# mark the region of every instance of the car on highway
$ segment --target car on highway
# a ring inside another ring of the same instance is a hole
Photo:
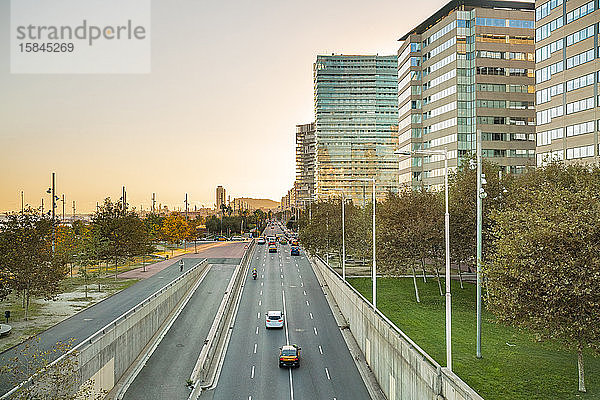
[[[227,241],[227,238],[223,236],[219,236],[214,240],[219,241]]]
[[[269,245],[274,244],[276,244],[276,237],[274,236],[267,236],[267,241]]]
[[[241,236],[233,236],[231,240],[234,241],[242,241],[245,239]]]
[[[298,240],[296,239],[292,239],[291,241],[291,245],[294,246],[298,246],[299,244]]]
[[[279,240],[279,243],[282,245],[287,245],[288,243],[287,239],[285,237],[281,237]]]
[[[274,244],[270,244],[268,250],[269,253],[277,253],[277,246]]]
[[[299,247],[297,246],[292,246],[291,248],[290,255],[293,256],[299,256],[300,254]]]
[[[260,238],[259,236],[257,243],[260,245],[264,245],[266,242],[265,238],[261,236]]]
[[[285,345],[280,348],[279,355],[279,367],[300,367],[300,354],[301,348],[294,344],[295,345]]]
[[[284,327],[284,323],[283,316],[281,311],[277,311],[273,310],[275,311],[269,311],[266,313],[265,326],[267,329],[272,328],[282,328]]]

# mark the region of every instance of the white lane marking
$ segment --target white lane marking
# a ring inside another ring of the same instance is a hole
[[[289,344],[289,339],[288,328],[287,317],[286,306],[285,297],[285,293],[282,289],[282,295],[283,309],[284,321],[286,340],[286,344]]]
[[[252,396],[250,396],[249,395],[248,400],[252,400]],[[333,399],[335,400],[335,398]]]
[[[259,300],[258,305],[261,306],[261,300]]]
[[[261,282],[261,286],[265,285],[264,284],[264,282]]]
[[[309,306],[309,302],[307,299],[306,304],[308,306]]]
[[[264,272],[264,268],[263,267],[261,272]]]
[[[279,275],[281,276],[281,279],[283,279],[283,274]]]
[[[255,355],[257,352],[257,343],[255,343],[254,346],[254,351],[253,351]]]
[[[313,315],[310,311],[309,316],[310,314],[310,319],[313,319]]]
[[[306,296],[307,295],[305,290],[304,292],[303,290],[303,294]]]
[[[256,330],[256,334],[260,333],[259,332],[259,329],[257,325]]]
[[[297,269],[297,272],[300,273],[300,271],[301,270]]]
[[[303,276],[299,275],[299,278],[302,279],[302,277]]]
[[[291,368],[287,371],[289,371],[290,391],[290,399],[293,400],[294,400],[293,384]]]
[[[281,286],[285,285],[283,284],[285,283],[281,282]]]
[[[325,368],[325,370],[328,380],[332,379],[330,377],[330,375],[328,369],[329,368]]]
[[[265,265],[265,263],[263,263],[263,268]]]
[[[321,346],[320,345],[318,346],[320,354],[323,354],[323,351]]]
[[[303,283],[301,281],[301,287],[303,287]],[[261,284],[262,284],[262,283],[261,282]]]
[[[257,315],[257,319],[260,319],[260,312],[258,312]]]
[[[260,290],[260,294],[262,297],[263,292],[264,291]]]
[[[317,330],[317,328],[315,327],[313,327],[315,335],[318,335]]]
[[[261,277],[261,279],[264,279],[264,274],[262,274]]]
[[[251,374],[251,379],[255,378],[254,377],[255,370],[255,366],[253,364]]]

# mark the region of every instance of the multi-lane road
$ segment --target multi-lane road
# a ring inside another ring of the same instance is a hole
[[[250,269],[257,268],[259,278],[255,281],[248,273],[234,327],[216,386],[202,394],[201,399],[210,398],[217,400],[244,399],[252,400],[283,399],[370,399],[369,394],[357,369],[310,264],[303,252],[298,256],[290,256],[290,245],[278,245],[278,253],[268,253],[268,245],[257,245],[253,255]],[[294,369],[278,368],[278,348],[288,343],[297,345],[302,348],[300,367]],[[265,313],[270,310],[282,310],[285,315],[285,324],[282,330],[265,330]],[[267,235],[282,232],[277,228],[265,231]]]

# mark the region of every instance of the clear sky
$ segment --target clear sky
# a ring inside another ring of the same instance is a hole
[[[25,75],[11,74],[9,52],[10,0],[0,0],[0,211],[20,209],[20,193],[24,190],[25,202],[38,207],[43,195],[46,209],[50,200],[46,193],[53,170],[57,175],[57,194],[65,193],[68,212],[74,199],[80,212],[92,211],[97,202],[108,196],[118,200],[123,184],[127,187],[129,204],[148,209],[152,192],[157,192],[157,202],[181,208],[187,191],[191,205],[214,205],[216,185],[224,185],[228,195],[280,199],[293,184],[295,172],[295,125],[313,121],[312,64],[318,54],[395,54],[400,44],[397,39],[447,2],[438,0],[402,1],[378,0],[237,0],[217,1],[185,0],[152,2],[152,70],[151,74]]]

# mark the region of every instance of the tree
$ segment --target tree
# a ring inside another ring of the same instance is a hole
[[[489,261],[485,265],[485,274],[488,280],[490,307],[502,322],[516,326],[529,328],[540,338],[559,340],[568,347],[576,349],[578,357],[579,391],[585,392],[583,353],[584,348],[589,348],[598,355],[600,351],[600,274],[600,168],[555,163],[528,173],[515,180],[510,190],[505,196],[506,206],[492,214],[493,228],[493,241]]]
[[[39,337],[34,337],[26,342],[22,350],[14,357],[10,359],[8,364],[0,368],[0,374],[6,376],[6,380],[17,386],[30,377],[32,378],[30,382],[21,386],[11,398],[27,400],[31,399],[48,400],[69,400],[90,399],[99,400],[105,397],[105,391],[94,391],[94,380],[83,382],[80,376],[79,369],[80,369],[77,352],[71,351],[73,338],[66,342],[58,342],[50,350],[41,350]],[[50,362],[58,356],[64,356],[55,362]]]
[[[25,316],[27,321],[30,298],[39,296],[48,299],[52,298],[58,293],[59,283],[65,276],[65,270],[59,265],[55,263],[52,253],[53,225],[50,219],[37,216],[34,210],[29,209],[22,214],[8,215],[6,221],[2,223],[0,230],[0,269],[10,276],[9,284],[12,289],[22,294],[24,302]]]
[[[462,272],[461,267],[463,263],[467,264],[470,271],[476,257],[476,212],[477,190],[476,157],[472,156],[462,159],[458,169],[449,176],[449,197],[450,231],[451,240],[450,244],[451,258],[458,266],[460,282],[462,288]],[[481,167],[487,182],[484,188],[487,194],[483,204],[482,233],[484,243],[489,243],[490,230],[491,224],[490,217],[491,211],[501,207],[504,187],[510,185],[511,175],[503,176],[502,183],[499,178],[499,167],[491,162],[484,159]]]
[[[162,228],[163,237],[169,242],[173,245],[179,245],[188,235],[189,228],[188,223],[182,215],[178,213],[172,213],[164,220]],[[173,249],[171,249],[172,253],[173,255]]]
[[[70,264],[70,275],[73,276],[73,265],[74,259],[78,246],[78,238],[73,228],[67,225],[60,225],[56,227],[55,240],[55,249],[54,253],[55,263],[59,265],[66,270],[66,266]]]

